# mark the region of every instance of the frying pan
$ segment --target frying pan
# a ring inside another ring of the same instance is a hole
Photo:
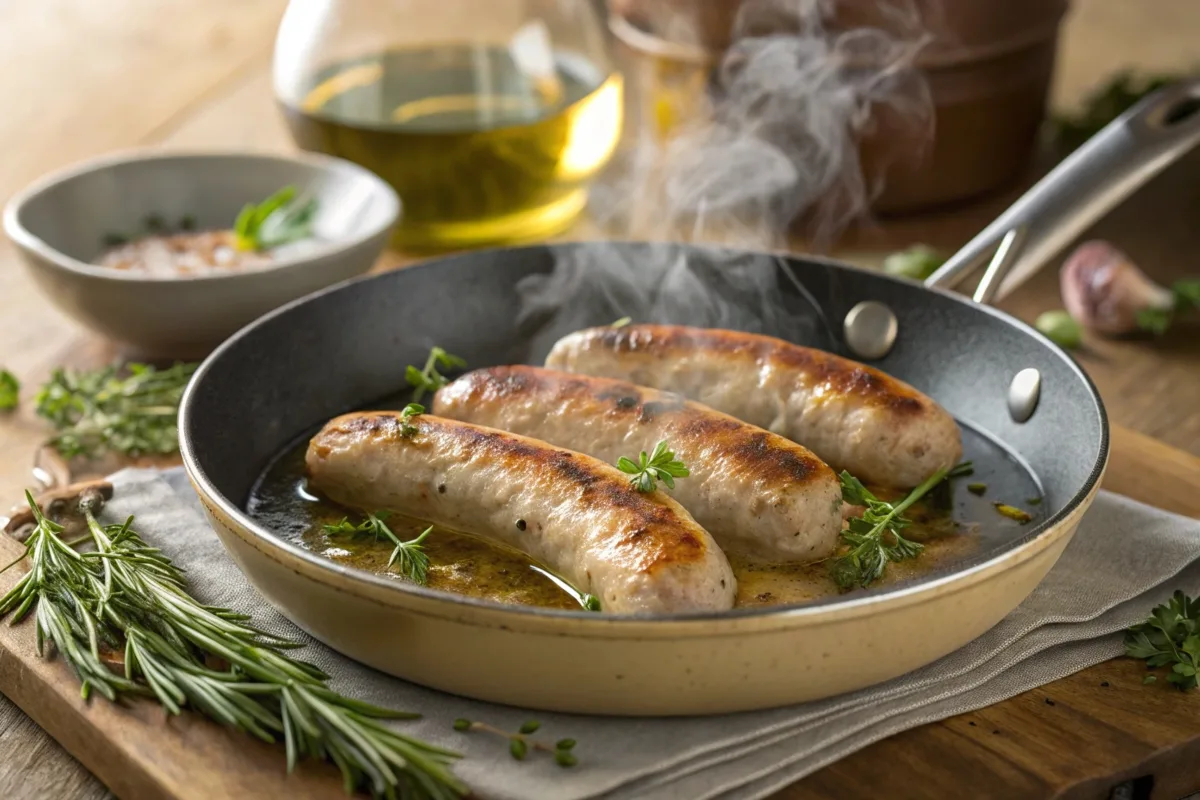
[[[1200,84],[1173,88],[1142,103],[1077,152],[922,285],[826,260],[666,243],[576,243],[469,253],[340,285],[291,304],[253,323],[222,345],[199,369],[183,400],[179,427],[184,463],[213,527],[238,565],[269,602],[318,639],[366,664],[420,684],[480,699],[550,710],[615,715],[683,715],[747,710],[825,697],[883,681],[924,665],[964,645],[998,622],[1030,593],[1061,555],[1098,488],[1108,457],[1108,424],[1096,388],[1069,356],[1028,326],[986,305],[1008,278],[1018,280],[1148,177],[1200,139]],[[1008,486],[1031,485],[1045,498],[1033,523],[983,536],[975,553],[907,581],[800,605],[657,617],[625,617],[497,604],[392,581],[331,562],[268,531],[243,510],[253,484],[273,456],[336,414],[375,405],[404,385],[404,365],[422,362],[432,343],[462,356],[474,367],[515,362],[539,363],[553,339],[583,324],[607,324],[628,309],[630,303],[640,320],[745,327],[862,358],[938,399],[962,424],[967,452],[981,471]],[[939,287],[962,276],[995,251],[973,300]]]

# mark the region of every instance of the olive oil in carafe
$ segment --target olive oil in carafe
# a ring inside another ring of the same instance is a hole
[[[397,245],[421,249],[442,249],[543,238],[567,228],[585,206],[587,181],[606,164],[615,149],[622,125],[622,85],[619,75],[604,73],[579,56],[555,53],[555,74],[536,76],[522,71],[506,47],[462,46],[390,51],[337,64],[316,74],[299,105],[284,104],[285,115],[300,146],[357,162],[387,180],[402,198],[402,216],[394,238]]]

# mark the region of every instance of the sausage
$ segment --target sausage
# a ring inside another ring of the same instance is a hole
[[[331,420],[310,442],[305,458],[312,487],[338,503],[369,510],[384,509],[400,512],[438,525],[498,540],[525,552],[582,591],[599,596],[604,612],[642,614],[725,610],[732,607],[736,585],[728,561],[707,532],[677,502],[660,491],[641,495],[618,469],[595,459],[513,434],[429,415],[411,417],[406,430],[398,412],[353,413]]]
[[[833,554],[841,527],[841,488],[835,472],[804,447],[789,440],[673,394],[610,379],[575,375],[527,366],[507,366],[472,371],[437,392],[433,409],[435,414],[530,436],[613,463],[625,455],[636,461],[639,451],[651,451],[663,439],[691,471],[688,477],[679,479],[671,493],[726,551],[772,561],[814,561]]]
[[[847,470],[865,482],[905,488],[916,486],[939,469],[952,467],[962,455],[961,434],[952,416],[929,397],[874,368],[832,354],[761,335],[724,330],[660,325],[630,325],[589,329],[570,334],[557,342],[546,359],[546,366],[559,370],[620,379],[680,394],[805,445],[834,468]]]

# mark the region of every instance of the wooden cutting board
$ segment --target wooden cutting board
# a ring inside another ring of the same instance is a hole
[[[973,797],[1020,800],[1035,798],[1109,798],[1114,787],[1128,783],[1128,798],[1174,800],[1200,789],[1200,692],[1184,695],[1163,685],[1142,686],[1144,670],[1139,663],[1119,658],[988,708],[890,737],[781,791],[780,800]],[[32,623],[0,627],[0,689],[123,799],[206,800],[225,797],[343,798],[336,771],[323,765],[304,765],[292,777],[283,774],[283,750],[229,731],[192,714],[167,719],[155,705],[138,701],[123,709],[98,699],[87,705],[80,699],[78,684],[63,664],[36,657]],[[1178,513],[1200,517],[1200,460],[1150,438],[1119,428],[1113,430],[1113,454],[1104,487]],[[23,551],[16,542],[0,534],[0,563],[7,563]],[[17,578],[14,570],[0,575],[0,595],[9,589]]]

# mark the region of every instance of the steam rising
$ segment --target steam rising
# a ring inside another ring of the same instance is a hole
[[[732,44],[711,78],[707,112],[674,133],[665,143],[652,136],[639,136],[610,178],[593,192],[591,215],[615,238],[719,242],[756,251],[784,249],[789,231],[800,226],[821,250],[852,222],[862,219],[881,188],[877,168],[889,159],[888,145],[909,155],[927,141],[932,129],[932,102],[913,60],[929,39],[915,0],[745,0],[737,19]],[[803,298],[805,291],[776,258],[723,258],[715,250],[694,264],[677,248],[629,251],[617,246],[591,246],[561,258],[552,274],[528,278],[519,285],[522,321],[544,320],[559,332],[621,317],[760,331],[822,346],[829,328],[811,297],[799,308],[782,303],[784,289]],[[870,136],[875,156],[869,178],[860,157],[860,143]],[[682,21],[671,19],[663,30],[677,30]]]

